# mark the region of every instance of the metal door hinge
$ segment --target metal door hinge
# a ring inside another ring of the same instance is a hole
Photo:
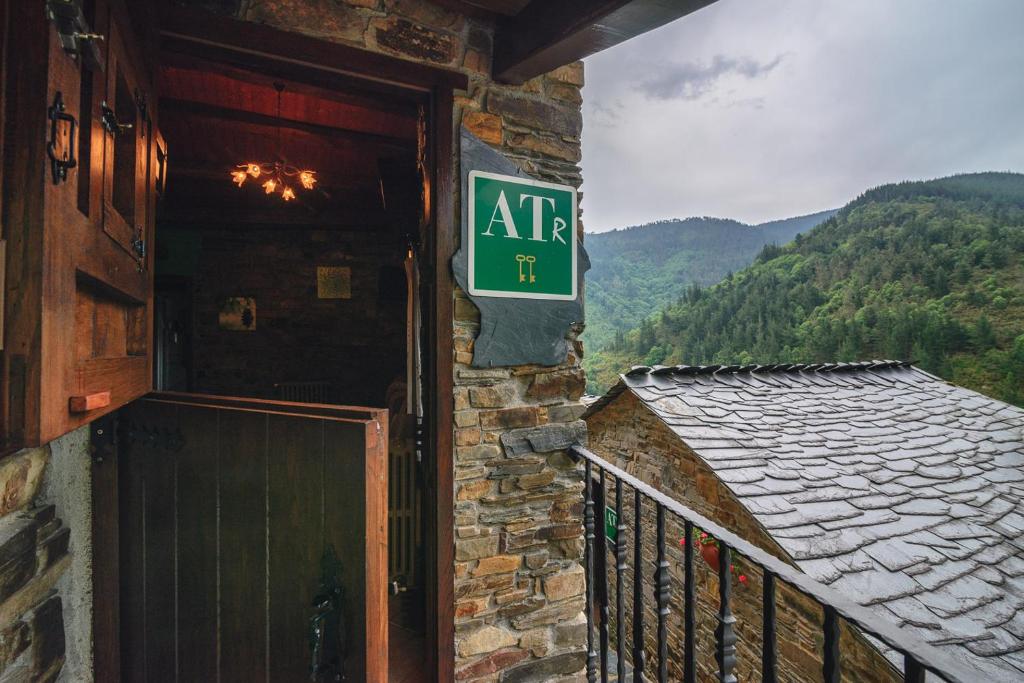
[[[90,423],[90,452],[95,463],[102,463],[106,459],[113,459],[116,455],[117,418],[115,412],[96,419]]]
[[[46,15],[54,25],[63,50],[76,59],[80,56],[88,68],[102,71],[105,67],[102,54],[97,43],[105,39],[103,35],[92,32],[84,16],[79,0],[46,0]]]
[[[120,123],[116,114],[106,101],[101,102],[101,122],[102,126],[107,133],[113,136],[120,135],[130,130],[135,126],[131,123],[124,124]]]
[[[146,253],[146,242],[143,236],[143,228],[138,227],[134,238],[131,242],[131,247],[137,256],[137,265],[140,272],[144,269]]]

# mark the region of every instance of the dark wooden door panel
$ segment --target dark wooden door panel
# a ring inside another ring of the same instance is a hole
[[[186,405],[178,408],[183,441],[188,445],[177,454],[178,505],[177,510],[178,536],[188,540],[177,544],[178,629],[177,634],[178,651],[188,654],[178,660],[178,675],[180,681],[198,681],[217,667],[218,624],[216,612],[209,608],[217,602],[218,493],[218,412]]]
[[[340,560],[349,680],[385,681],[387,654],[386,610],[387,548],[386,523],[386,411],[318,406],[296,414],[294,405],[165,394],[135,402],[124,411],[121,466],[122,670],[125,681],[309,681],[309,633],[313,602],[320,586],[324,551],[330,547]]]

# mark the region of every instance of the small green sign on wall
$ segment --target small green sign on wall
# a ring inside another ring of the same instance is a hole
[[[576,300],[578,292],[577,261],[577,193],[574,187],[479,171],[470,171],[469,178],[468,217],[469,223],[468,261],[469,294],[476,296],[556,300]]]

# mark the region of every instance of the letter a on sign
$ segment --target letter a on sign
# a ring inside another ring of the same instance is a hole
[[[469,293],[474,296],[558,300],[576,300],[578,292],[577,261],[577,193],[574,187],[479,171],[469,173],[468,220]]]

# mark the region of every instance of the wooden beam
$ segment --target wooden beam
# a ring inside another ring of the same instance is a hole
[[[362,108],[370,111],[391,113],[415,119],[417,114],[417,105],[406,96],[400,98],[388,97],[378,94],[364,93],[360,94],[303,82],[289,81],[286,85],[288,91],[350,106]],[[211,73],[254,85],[270,88],[283,79],[270,74],[237,67],[217,61],[201,58],[192,54],[164,51],[161,55],[161,67],[168,67],[200,73]]]
[[[241,123],[298,130],[315,135],[384,147],[406,150],[415,150],[415,140],[323,125],[244,110],[186,100],[162,98],[160,102],[161,110],[164,114],[174,112]]]
[[[558,0],[532,0],[518,15],[502,19],[497,26],[494,42],[493,76],[497,80],[517,85],[559,67],[583,58],[675,20],[711,4],[714,0]]]

